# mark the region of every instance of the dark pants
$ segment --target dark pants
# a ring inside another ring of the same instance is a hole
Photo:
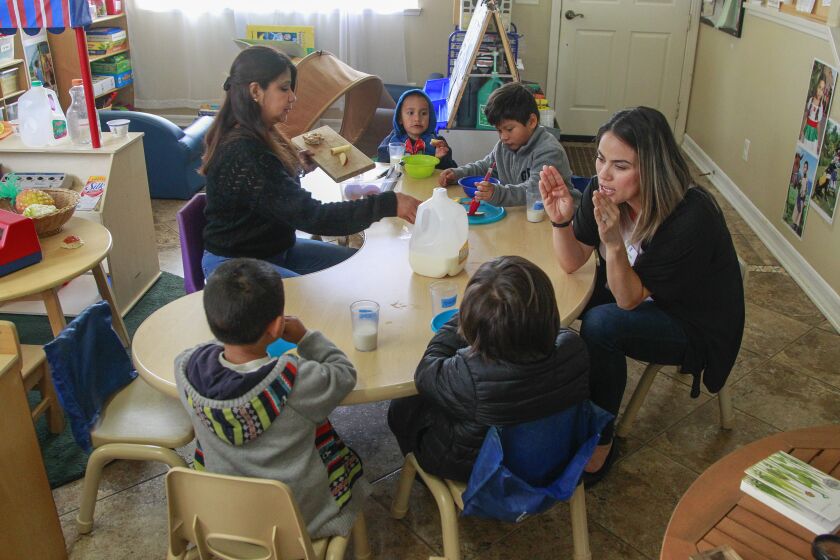
[[[665,365],[681,365],[687,345],[687,338],[681,326],[675,320],[652,301],[645,301],[633,310],[623,310],[614,303],[595,305],[585,311],[582,317],[581,335],[587,345],[590,358],[590,383],[591,401],[617,417],[627,381],[627,371],[626,356],[637,360]],[[609,443],[613,439],[614,422],[611,422],[602,433],[601,444]]]
[[[262,259],[273,265],[283,278],[289,278],[320,271],[342,262],[354,254],[357,250],[317,240],[299,238],[292,247],[280,254],[269,258]],[[208,278],[217,267],[231,258],[219,256],[205,250],[202,259],[202,267],[205,278]]]
[[[427,412],[429,407],[422,397],[418,395],[391,400],[388,413],[388,424],[397,441],[403,455],[410,453],[418,453],[420,441],[423,434],[431,425]]]

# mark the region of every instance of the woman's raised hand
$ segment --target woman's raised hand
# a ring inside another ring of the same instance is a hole
[[[608,248],[612,247],[617,249],[624,250],[624,243],[620,229],[621,216],[619,207],[608,197],[597,191],[593,193],[594,215],[597,225],[600,239]]]
[[[395,193],[397,198],[397,216],[413,224],[415,221],[417,209],[421,201],[412,196],[401,193]]]
[[[567,222],[573,219],[575,211],[574,200],[560,173],[554,168],[556,167],[545,165],[540,173],[539,186],[545,209],[551,221],[557,223]]]

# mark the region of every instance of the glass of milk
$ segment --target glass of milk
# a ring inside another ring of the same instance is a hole
[[[532,186],[528,186],[526,190],[526,217],[529,222],[539,222],[543,220],[545,216],[544,204],[538,186],[534,185]]]
[[[390,165],[399,165],[405,153],[405,144],[398,142],[389,143],[389,147]]]
[[[359,351],[370,351],[375,350],[377,346],[378,330],[378,323],[380,306],[377,302],[370,300],[359,300],[352,303],[350,307],[352,326],[352,333],[355,348]]]

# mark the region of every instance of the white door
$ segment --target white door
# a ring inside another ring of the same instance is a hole
[[[687,0],[563,0],[554,2],[553,19],[559,18],[559,32],[554,103],[558,123],[564,135],[594,135],[611,114],[622,108],[640,105],[650,106],[661,110],[673,127],[676,121],[687,39],[689,32],[691,2]]]

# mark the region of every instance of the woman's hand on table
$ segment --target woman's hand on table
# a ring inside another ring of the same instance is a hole
[[[307,329],[297,316],[284,316],[284,328],[281,337],[288,342],[298,344],[306,333]]]
[[[417,209],[421,201],[412,196],[401,193],[395,193],[397,198],[397,216],[413,224],[415,221]]]
[[[309,150],[301,150],[298,154],[299,159],[301,163],[303,169],[305,173],[313,172],[317,167],[317,165],[313,158],[313,153]]]
[[[608,250],[625,250],[624,242],[621,234],[620,227],[621,215],[618,206],[609,198],[597,191],[593,193],[594,215],[597,225],[600,239],[605,245]]]
[[[562,223],[567,222],[573,219],[575,212],[575,206],[573,198],[559,171],[553,166],[545,165],[540,173],[539,188],[544,203],[544,207],[551,221],[557,223]]]
[[[457,178],[454,171],[451,169],[446,169],[441,172],[438,179],[438,185],[442,187],[446,187],[447,185],[455,183]]]

